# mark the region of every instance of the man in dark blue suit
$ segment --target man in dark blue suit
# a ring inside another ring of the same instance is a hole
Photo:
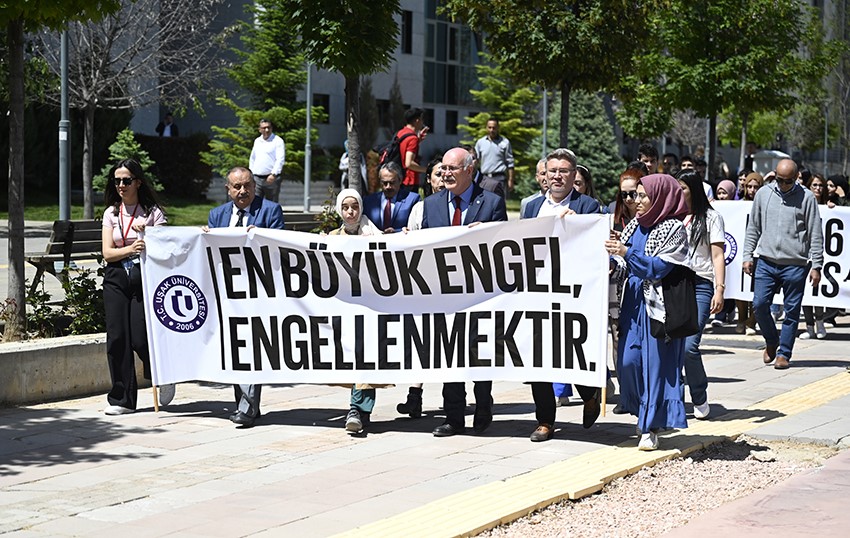
[[[366,196],[363,203],[365,215],[385,233],[400,232],[407,224],[413,206],[419,201],[420,197],[418,193],[413,193],[405,188],[401,187],[403,172],[396,162],[388,162],[381,166],[378,174],[383,191]]]
[[[235,167],[227,173],[227,191],[231,201],[211,210],[208,219],[208,228],[235,227],[256,227],[278,229],[284,229],[284,220],[281,207],[278,203],[255,196],[256,187],[252,171],[243,167]],[[230,417],[231,421],[241,426],[252,427],[260,412],[261,385],[243,384],[234,386],[237,409]]]
[[[566,148],[558,148],[546,156],[546,170],[548,189],[546,195],[530,201],[526,206],[521,218],[533,218],[552,215],[561,216],[576,214],[591,214],[599,212],[599,203],[590,197],[580,193],[573,188],[576,172],[577,161],[574,153]],[[530,437],[531,441],[538,442],[550,439],[554,432],[554,424],[556,413],[556,405],[552,382],[531,382],[532,393],[535,404],[538,426]],[[584,428],[590,428],[599,416],[601,410],[597,388],[575,385],[584,402],[583,421]]]
[[[454,148],[445,154],[442,161],[442,174],[445,190],[426,198],[424,204],[422,229],[430,228],[465,225],[478,222],[506,221],[507,217],[504,199],[497,194],[487,191],[472,183],[474,169],[472,156],[464,148]],[[445,423],[437,427],[432,433],[438,437],[450,436],[464,432],[465,426],[466,391],[464,382],[444,383],[443,389],[444,407],[446,415]],[[475,433],[483,432],[492,422],[492,410],[493,400],[491,395],[492,381],[477,381],[473,383],[476,403],[473,425]]]

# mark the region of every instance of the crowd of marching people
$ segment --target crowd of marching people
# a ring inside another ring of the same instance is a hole
[[[707,375],[699,347],[704,330],[736,322],[735,332],[764,337],[763,362],[783,370],[791,365],[801,310],[807,327],[798,338],[824,338],[838,311],[801,305],[805,286],[817,286],[823,261],[823,240],[818,206],[848,206],[848,183],[844,176],[821,177],[785,158],[766,176],[750,170],[715,183],[706,181],[705,162],[690,156],[660,155],[651,145],[641,145],[637,158],[620,172],[615,201],[600,200],[592,172],[568,148],[555,149],[537,163],[535,177],[539,190],[521,202],[520,219],[554,216],[567,219],[576,214],[603,214],[610,220],[610,235],[602,246],[609,255],[610,284],[609,319],[613,353],[613,372],[619,384],[619,400],[613,413],[636,416],[640,450],[658,449],[660,430],[686,428],[685,386],[697,420],[711,416]],[[399,163],[391,160],[378,167],[379,192],[363,196],[357,189],[343,188],[336,197],[335,209],[342,224],[328,234],[341,236],[416,233],[422,229],[508,220],[505,197],[513,186],[513,158],[508,140],[499,135],[498,120],[488,121],[488,134],[472,147],[455,147],[423,166],[418,165],[418,144],[428,132],[417,108],[407,114]],[[103,253],[108,266],[103,285],[107,315],[107,356],[113,383],[105,414],[116,415],[135,412],[137,401],[133,351],[149,366],[138,260],[145,247],[142,234],[145,227],[165,224],[164,214],[138,163],[130,159],[117,163],[110,172],[103,223]],[[208,227],[285,228],[278,200],[264,199],[259,181],[275,186],[281,164],[271,161],[259,176],[247,168],[236,167],[227,175],[228,202],[211,211]],[[743,247],[744,271],[754,279],[753,301],[731,300],[725,295],[724,220],[712,203],[742,199],[753,203]],[[530,384],[537,424],[529,438],[536,443],[554,436],[556,408],[572,394],[570,385],[534,382]],[[433,436],[448,437],[466,432],[466,384],[446,382],[442,388],[445,421],[433,430]],[[349,407],[344,429],[353,434],[367,432],[379,385],[350,385]],[[250,427],[260,416],[260,385],[236,385],[236,408],[230,419],[239,426]],[[483,433],[493,421],[492,382],[475,381],[473,431]],[[583,403],[582,425],[589,429],[599,417],[602,395],[597,387],[575,386]],[[423,385],[410,385],[406,400],[397,405],[398,412],[416,419],[423,415]],[[174,397],[174,386],[160,387],[161,404]],[[674,326],[673,312],[688,310],[682,326]],[[781,312],[773,309],[773,298],[781,290],[784,303]],[[264,120],[259,131],[269,141],[270,124]],[[422,197],[414,176],[423,171]]]

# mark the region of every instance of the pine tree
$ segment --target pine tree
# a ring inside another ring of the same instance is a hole
[[[510,140],[515,160],[515,178],[519,179],[528,175],[534,176],[533,170],[538,158],[537,153],[531,154],[528,146],[541,132],[537,126],[539,122],[536,106],[540,98],[537,92],[531,88],[519,85],[513,81],[505,69],[491,62],[491,57],[482,54],[483,63],[475,66],[483,89],[470,91],[476,103],[487,110],[472,116],[465,117],[467,124],[458,125],[458,129],[464,133],[464,138],[461,142],[465,144],[474,144],[478,139],[487,134],[486,125],[489,119],[498,118],[500,134]]]
[[[147,183],[155,190],[160,192],[163,188],[151,171],[155,164],[149,155],[135,139],[133,131],[129,129],[125,129],[117,134],[115,142],[109,146],[110,157],[98,176],[93,177],[93,190],[104,193],[109,174],[109,171],[115,162],[131,158],[137,161],[145,173]]]
[[[597,196],[604,204],[613,200],[618,188],[619,176],[627,164],[624,159],[620,156],[612,122],[604,106],[603,97],[599,94],[582,91],[573,91],[570,96],[571,124],[568,148],[576,154],[578,163],[588,168],[591,172]],[[559,129],[560,103],[559,99],[553,99],[547,126],[548,151],[554,149],[557,145]],[[527,194],[537,190],[537,185],[532,176],[524,177],[520,190]],[[542,137],[537,137],[528,149],[537,158],[542,155]]]

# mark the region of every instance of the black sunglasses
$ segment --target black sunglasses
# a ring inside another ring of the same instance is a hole
[[[122,177],[124,178],[115,177],[114,179],[114,183],[117,187],[121,185],[128,186],[132,184],[132,182],[137,178],[133,177]]]
[[[637,198],[637,194],[638,194],[636,190],[632,190],[634,191],[622,191],[621,194],[622,199],[626,200],[629,199],[636,200]]]

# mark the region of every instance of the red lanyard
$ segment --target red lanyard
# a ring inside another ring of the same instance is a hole
[[[125,230],[123,224],[123,215],[125,211],[125,205],[122,203],[120,210],[119,217],[119,221],[122,232],[122,247],[127,245],[126,241],[133,222],[136,216],[137,211],[139,206],[136,203],[133,214]]]

